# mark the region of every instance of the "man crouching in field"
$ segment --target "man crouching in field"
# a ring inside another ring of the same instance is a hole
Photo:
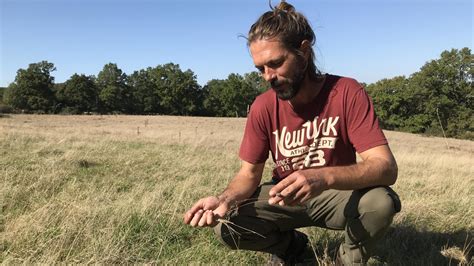
[[[336,263],[347,265],[366,263],[374,248],[374,244],[388,228],[396,212],[400,211],[400,202],[397,195],[389,186],[395,183],[397,176],[397,165],[375,115],[371,101],[362,87],[353,79],[321,73],[315,68],[313,46],[316,37],[306,18],[287,2],[281,2],[274,10],[264,13],[250,29],[248,36],[248,43],[255,66],[272,88],[256,98],[249,113],[239,155],[242,160],[241,168],[220,196],[211,196],[199,200],[184,216],[184,222],[193,226],[213,226],[216,233],[223,242],[231,248],[267,252],[272,254],[270,263],[283,265],[304,262],[309,253],[307,236],[294,228],[314,226],[337,230],[345,230],[345,239],[337,253]],[[260,184],[264,167],[269,151],[275,163],[271,182]],[[222,217],[233,223],[232,227],[238,234],[217,221]],[[363,161],[356,163],[355,152],[359,154]]]

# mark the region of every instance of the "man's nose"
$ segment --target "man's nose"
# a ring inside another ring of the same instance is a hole
[[[266,67],[265,66],[264,76],[263,74],[264,79],[268,82],[270,82],[276,79],[276,74],[274,70],[270,68]]]

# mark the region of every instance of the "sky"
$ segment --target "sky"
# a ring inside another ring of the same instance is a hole
[[[97,76],[105,64],[113,62],[127,74],[143,69],[172,62],[180,65],[182,70],[191,69],[202,86],[212,79],[225,79],[231,73],[244,74],[255,70],[245,39],[248,29],[262,13],[269,10],[268,0],[43,0],[0,0],[0,86],[5,87],[14,81],[18,68],[26,69],[29,64],[46,60],[54,64],[57,70],[52,73],[57,83],[66,81],[75,73]],[[287,0],[309,19],[317,38],[315,46],[316,64],[323,72],[352,77],[362,82],[371,83],[382,79],[402,75],[408,76],[416,71],[428,61],[438,58],[442,51],[454,48],[473,47],[473,6],[470,0]]]

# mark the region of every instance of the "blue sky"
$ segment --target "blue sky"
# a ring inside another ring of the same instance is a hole
[[[198,82],[203,85],[213,78],[224,79],[231,73],[245,73],[255,70],[244,39],[237,36],[247,33],[250,26],[260,14],[268,10],[267,0],[95,0],[0,0],[0,32],[0,87],[13,82],[18,68],[27,68],[28,64],[45,60],[54,63],[57,69],[53,74],[57,82],[64,82],[75,73],[90,75],[97,75],[106,63],[113,62],[128,74],[141,69],[171,62],[179,64],[182,70],[191,69],[196,74]],[[317,59],[317,66],[325,72],[353,77],[360,81],[369,83],[399,75],[409,75],[419,69],[425,62],[438,57],[443,50],[466,47],[472,48],[473,38],[473,7],[470,0],[294,0],[289,2],[309,18],[317,37],[315,48]]]

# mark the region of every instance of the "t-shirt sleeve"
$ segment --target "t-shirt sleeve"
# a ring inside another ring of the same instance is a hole
[[[269,137],[265,126],[266,120],[265,122],[264,111],[261,106],[257,100],[251,105],[250,111],[248,115],[243,138],[241,144],[239,153],[239,157],[243,160],[247,162],[255,164],[260,163],[264,163],[268,157],[269,149]]]
[[[348,108],[346,109],[348,120],[347,118],[348,128],[348,136],[356,151],[360,153],[377,146],[384,145],[388,143],[384,134],[380,127],[370,98],[366,92],[362,87],[358,87],[348,99],[349,103]]]

